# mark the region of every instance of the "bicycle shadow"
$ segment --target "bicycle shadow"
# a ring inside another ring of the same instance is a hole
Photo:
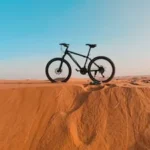
[[[60,82],[66,79],[64,78],[56,78],[54,79],[56,82]]]

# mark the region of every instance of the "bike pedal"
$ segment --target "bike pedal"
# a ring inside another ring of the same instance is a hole
[[[78,73],[80,70],[76,69],[75,69]]]

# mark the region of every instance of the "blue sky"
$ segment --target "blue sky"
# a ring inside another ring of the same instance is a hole
[[[104,55],[110,57],[116,65],[116,75],[139,75],[150,74],[150,23],[150,0],[21,0],[0,0],[0,56],[0,67],[1,71],[0,78],[38,78],[42,79],[45,78],[44,70],[47,62],[50,58],[61,56],[61,53],[59,43],[62,42],[70,43],[70,50],[85,54],[87,53],[86,43],[95,43],[99,46],[91,51],[91,57],[94,57],[98,55]],[[73,70],[75,66],[71,63]],[[82,63],[82,59],[78,60]],[[76,76],[76,72],[72,73]]]

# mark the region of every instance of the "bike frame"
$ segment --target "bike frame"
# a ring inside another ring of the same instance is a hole
[[[78,67],[81,71],[82,68],[73,57],[71,54],[78,55],[78,56],[86,58],[85,63],[83,67],[84,69],[87,63],[88,58],[89,60],[93,60],[90,58],[89,57],[90,52],[91,50],[91,46],[89,49],[87,56],[73,52],[68,50],[68,48],[67,46],[63,56],[62,57],[63,61],[65,57],[67,55],[68,55]],[[59,68],[59,70],[61,70],[62,64],[63,62],[62,60]],[[94,64],[99,68],[99,67],[95,62]],[[96,70],[92,70],[90,71],[94,71]]]
[[[89,56],[91,48],[89,48],[88,55],[87,56],[73,52],[67,49],[69,48],[67,47],[63,56],[62,59],[64,59],[66,55],[68,55],[78,67],[80,70],[82,68],[79,64],[74,58],[71,54],[77,55],[81,57],[86,58],[85,62],[83,67],[85,67],[87,63],[88,59],[91,60],[93,59],[89,58]],[[60,68],[62,66],[62,62],[61,64]]]

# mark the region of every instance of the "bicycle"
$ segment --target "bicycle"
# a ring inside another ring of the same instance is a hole
[[[85,45],[89,46],[89,50],[87,56],[73,52],[69,50],[68,51],[69,45],[69,44],[64,43],[60,43],[61,47],[63,46],[66,48],[62,57],[62,58],[60,57],[54,58],[50,60],[47,64],[45,68],[45,72],[48,79],[52,82],[67,82],[70,78],[72,73],[72,69],[71,66],[67,60],[65,60],[65,56],[68,55],[73,61],[76,64],[79,69],[76,69],[77,72],[80,72],[80,74],[84,75],[88,73],[88,75],[92,81],[101,82],[109,82],[114,77],[115,73],[115,66],[112,60],[107,57],[103,56],[98,56],[94,58],[93,59],[89,58],[89,56],[91,49],[96,47],[98,45],[94,44],[87,44]],[[106,79],[106,75],[103,74],[108,71],[105,66],[99,65],[95,62],[99,60],[105,60],[110,66],[112,70],[110,75]],[[75,60],[71,54],[77,55],[81,57],[85,58],[85,62],[83,67],[82,68],[76,60]],[[56,63],[56,62],[60,62],[56,65],[54,65],[54,69],[51,69],[49,74],[49,70],[52,65]],[[66,73],[66,77],[60,77],[61,74],[63,74]],[[101,77],[96,78],[97,73],[100,73]],[[90,60],[90,61],[87,68],[87,61]],[[52,75],[53,71],[55,73],[54,77],[52,77],[53,73]],[[58,75],[58,78],[55,76]],[[93,74],[94,72],[94,76]]]

